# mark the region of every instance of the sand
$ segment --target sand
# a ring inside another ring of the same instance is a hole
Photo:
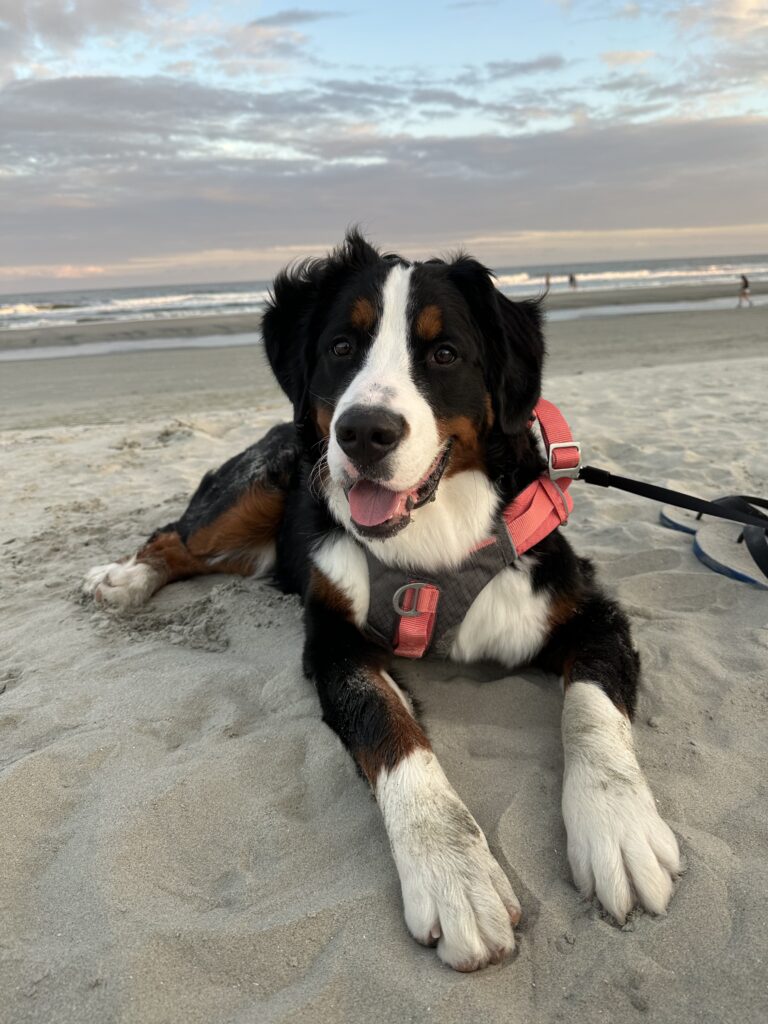
[[[559,802],[562,770],[559,682],[540,672],[416,662],[402,669],[423,704],[436,752],[513,882],[525,912],[516,959],[473,976],[456,975],[409,938],[402,921],[397,878],[377,808],[338,741],[320,721],[316,695],[300,673],[302,630],[299,604],[256,581],[212,577],[169,586],[142,612],[121,619],[79,601],[77,583],[88,567],[134,549],[154,527],[175,517],[203,471],[245,446],[287,412],[254,347],[1,364],[0,711],[0,1019],[1,1023],[262,1024],[269,1022],[612,1022],[659,1021],[755,1024],[768,1018],[767,595],[708,571],[692,556],[690,538],[660,527],[653,503],[575,484],[576,511],[567,533],[579,552],[590,553],[631,614],[646,673],[635,730],[638,753],[663,813],[679,837],[687,866],[666,919],[635,912],[623,930],[579,899],[570,881]],[[768,492],[767,311],[736,314],[676,314],[552,324],[547,396],[563,405],[593,464],[714,494]]]

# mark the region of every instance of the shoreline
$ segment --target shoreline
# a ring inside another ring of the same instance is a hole
[[[102,321],[53,326],[0,330],[0,350],[60,346],[71,346],[99,342],[125,342],[179,338],[201,338],[228,335],[259,335],[260,313],[243,313],[239,314],[219,314],[162,320]],[[612,289],[552,294],[543,301],[545,311],[555,313],[571,310],[585,310],[609,307],[636,306],[732,299],[735,310],[738,296],[736,285],[677,285],[660,287]],[[752,286],[752,297],[768,295],[768,282],[762,282]],[[542,293],[534,291],[528,298],[536,299]]]

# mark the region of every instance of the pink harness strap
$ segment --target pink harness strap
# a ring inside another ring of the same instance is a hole
[[[569,426],[557,407],[546,399],[540,399],[533,411],[533,418],[538,420],[545,446],[548,464],[548,470],[520,493],[504,510],[503,518],[518,557],[532,547],[559,526],[565,524],[573,507],[573,501],[567,491],[574,476],[578,475],[580,463],[580,445],[573,440]]]
[[[516,557],[520,556],[561,525],[565,524],[573,507],[573,500],[567,492],[573,478],[578,475],[580,464],[580,445],[573,440],[569,426],[557,407],[545,399],[540,399],[533,411],[533,418],[539,422],[547,457],[547,470],[536,480],[522,491],[503,511],[502,516]],[[441,591],[435,584],[412,580],[397,591],[393,599],[398,618],[393,647],[395,655],[411,658],[421,658],[432,643]],[[498,536],[478,545],[476,551],[499,542]]]
[[[395,642],[394,653],[399,656],[411,658],[419,658],[423,656],[431,642],[436,620],[437,608],[440,597],[440,589],[430,584],[424,584],[410,587],[404,591],[401,616],[399,620]],[[414,606],[414,592],[416,597]]]

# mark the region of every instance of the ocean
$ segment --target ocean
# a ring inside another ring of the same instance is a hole
[[[269,280],[231,283],[153,286],[8,294],[0,295],[0,330],[72,325],[96,322],[153,321],[211,315],[259,313],[268,294]],[[536,297],[544,291],[546,278],[553,295],[570,289],[569,274],[575,275],[579,291],[604,293],[606,310],[611,309],[610,292],[617,289],[662,288],[672,285],[733,285],[735,298],[740,274],[745,274],[755,283],[768,281],[768,255],[627,261],[499,268],[497,272],[498,286],[512,298]]]

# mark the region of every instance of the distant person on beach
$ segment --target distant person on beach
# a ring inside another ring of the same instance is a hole
[[[741,308],[745,301],[750,307],[754,305],[750,296],[750,286],[749,281],[746,275],[742,274],[740,278],[740,289],[738,299],[738,304],[737,308]]]
[[[550,289],[551,285],[551,276],[548,272],[545,276],[545,286],[547,293]]]
[[[576,274],[570,273],[568,277],[568,281],[570,288],[575,289],[577,288],[577,283]]]

